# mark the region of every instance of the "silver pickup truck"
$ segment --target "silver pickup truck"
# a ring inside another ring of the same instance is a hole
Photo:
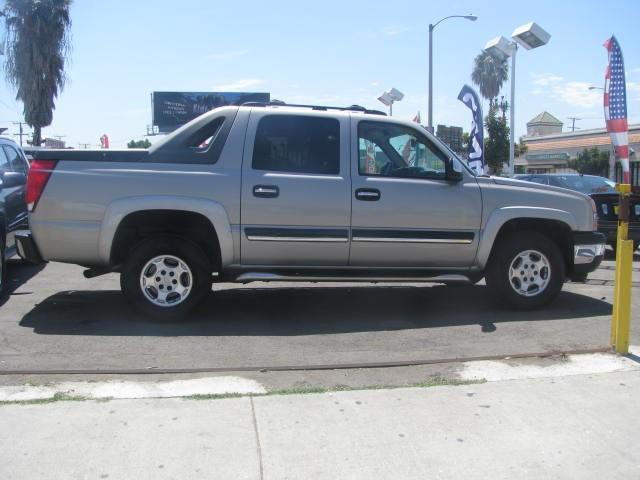
[[[419,125],[356,106],[344,108],[271,104],[218,108],[185,125],[148,150],[112,151],[39,150],[34,155],[27,186],[31,233],[21,234],[17,240],[20,255],[33,261],[56,261],[83,265],[87,278],[110,272],[120,272],[122,293],[139,309],[154,316],[178,316],[187,313],[211,293],[212,282],[281,281],[476,282],[485,277],[488,289],[516,308],[533,308],[548,303],[558,294],[565,279],[582,280],[597,267],[603,255],[605,238],[595,231],[597,218],[591,198],[578,192],[509,179],[474,175],[444,144]]]

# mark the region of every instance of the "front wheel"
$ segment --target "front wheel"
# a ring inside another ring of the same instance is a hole
[[[211,293],[212,279],[210,261],[198,246],[182,239],[170,237],[161,237],[143,241],[135,247],[125,263],[121,276],[121,288],[124,295],[136,308],[149,317],[161,319],[178,317],[186,315],[199,305]]]
[[[549,303],[557,296],[561,289],[565,278],[565,264],[561,251],[555,242],[546,236],[536,232],[518,232],[505,237],[495,248],[486,271],[486,281],[488,288],[494,292],[512,306],[521,309],[530,309],[539,307]]]

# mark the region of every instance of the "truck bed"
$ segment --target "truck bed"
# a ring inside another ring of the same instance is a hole
[[[82,149],[78,150],[64,149],[40,149],[29,151],[29,154],[36,160],[82,161],[87,162],[97,161],[116,162],[144,162],[150,157],[149,150],[145,149],[132,149],[118,150],[104,149],[88,150]]]

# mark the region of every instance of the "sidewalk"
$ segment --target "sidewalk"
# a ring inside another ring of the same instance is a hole
[[[99,401],[65,401],[39,405],[0,405],[0,478],[8,479],[171,479],[287,479],[523,478],[636,478],[640,471],[640,454],[635,441],[639,431],[640,365],[629,360],[623,371],[493,381],[471,385],[352,391],[317,394],[260,396],[206,400],[172,398]]]

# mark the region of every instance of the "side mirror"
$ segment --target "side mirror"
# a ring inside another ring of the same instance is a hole
[[[460,182],[463,178],[463,174],[460,166],[453,158],[449,158],[448,160],[446,178],[450,181],[455,182]]]
[[[0,186],[4,188],[11,188],[26,185],[26,176],[24,173],[14,172],[7,172],[2,176]]]

